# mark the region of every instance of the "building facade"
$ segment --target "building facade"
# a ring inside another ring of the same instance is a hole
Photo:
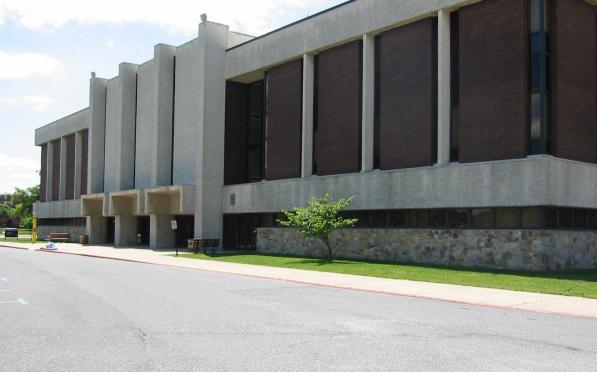
[[[89,107],[36,130],[36,144],[41,146],[41,202],[34,207],[44,232],[63,230],[89,235],[91,243],[146,244],[154,248],[180,246],[190,237],[220,239],[223,249],[256,248],[261,250],[316,255],[319,248],[275,226],[280,213],[329,191],[334,197],[356,196],[348,214],[359,219],[359,227],[338,233],[335,242],[344,256],[458,265],[536,269],[597,266],[597,119],[596,0],[377,0],[354,0],[257,38],[230,31],[228,27],[202,18],[197,38],[179,47],[156,44],[153,59],[142,64],[121,63],[116,78],[91,78]],[[177,220],[177,231],[171,229],[171,220]],[[299,247],[314,246],[308,252]]]

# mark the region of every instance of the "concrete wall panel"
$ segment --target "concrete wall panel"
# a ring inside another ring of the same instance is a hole
[[[393,27],[435,14],[441,8],[474,2],[475,0],[367,0],[350,2],[333,10],[261,37],[227,52],[226,67],[226,78],[233,78],[260,69],[298,58],[306,53],[314,52],[340,44],[352,39],[361,39],[364,34]]]
[[[75,132],[89,128],[90,122],[90,116],[91,112],[89,108],[81,110],[35,130],[35,144],[40,145],[47,142],[58,139],[64,136],[75,133]]]
[[[597,165],[555,158],[546,156],[525,159],[416,168],[388,171],[379,171],[293,180],[272,181],[263,183],[225,186],[222,200],[224,213],[247,213],[278,212],[306,205],[309,199],[327,192],[335,198],[357,196],[350,209],[405,209],[514,206],[565,206],[583,208],[597,208],[597,194],[594,190],[597,180]],[[234,193],[235,204],[231,206],[230,199]]]
[[[119,76],[108,82],[106,114],[106,127],[104,185],[104,191],[109,192],[132,189],[134,185],[135,139],[136,101],[137,71],[137,66],[132,64],[124,63],[120,65]]]
[[[175,105],[174,110],[174,137],[173,184],[195,184],[197,172],[196,158],[200,147],[198,142],[200,117],[199,106],[200,102],[199,87],[202,74],[202,62],[199,58],[199,39],[194,40],[181,46],[176,49]]]

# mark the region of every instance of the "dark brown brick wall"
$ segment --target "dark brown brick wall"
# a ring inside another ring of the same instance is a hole
[[[460,9],[460,162],[473,162],[526,157],[528,150],[528,36],[528,15],[527,0],[487,0],[465,7]]]
[[[224,180],[225,184],[237,184],[246,182],[248,177],[247,172],[247,160],[246,156],[247,152],[248,89],[248,85],[232,82],[227,82],[226,88],[225,131],[225,159]]]
[[[553,0],[552,19],[553,24],[552,31],[553,68],[552,73],[552,135],[554,142],[554,155],[559,157],[588,162],[597,162],[596,75],[596,16],[595,7],[582,0]]]
[[[74,199],[74,182],[75,160],[75,135],[70,136],[66,137],[67,144],[66,149],[66,178],[65,199]]]
[[[47,201],[46,193],[47,189],[46,187],[47,177],[47,144],[43,144],[41,147],[41,158],[40,181],[40,201],[43,202]]]
[[[298,60],[272,69],[267,74],[267,156],[266,177],[269,180],[295,178],[301,177],[302,116],[302,61]]]
[[[60,176],[60,166],[61,146],[61,142],[61,140],[53,141],[53,148],[52,171],[52,187],[51,200],[55,201],[59,200]]]
[[[82,146],[81,172],[81,184],[80,195],[87,195],[88,166],[88,131],[83,131],[81,136]]]
[[[317,107],[316,111],[315,156],[318,175],[325,175],[356,172],[360,171],[361,151],[361,107],[362,85],[362,41],[355,41],[323,52],[317,56],[316,63]]]
[[[381,169],[393,169],[431,165],[436,161],[437,115],[437,72],[436,36],[436,24],[434,19],[426,19],[383,33],[380,37],[379,45],[380,67],[379,97],[380,163]]]

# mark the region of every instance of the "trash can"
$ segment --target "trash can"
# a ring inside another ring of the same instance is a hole
[[[82,245],[86,245],[90,242],[89,241],[88,235],[80,235],[79,240],[80,244]]]

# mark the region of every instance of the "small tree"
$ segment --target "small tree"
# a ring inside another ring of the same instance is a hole
[[[321,197],[315,197],[310,200],[307,207],[303,208],[295,208],[290,211],[282,211],[286,218],[285,220],[277,220],[281,225],[298,229],[303,237],[319,238],[326,245],[328,258],[332,260],[333,256],[332,248],[329,242],[329,235],[335,230],[352,226],[359,221],[356,219],[346,219],[340,213],[353,202],[354,197],[350,197],[333,202],[330,201],[330,195],[327,193]]]

